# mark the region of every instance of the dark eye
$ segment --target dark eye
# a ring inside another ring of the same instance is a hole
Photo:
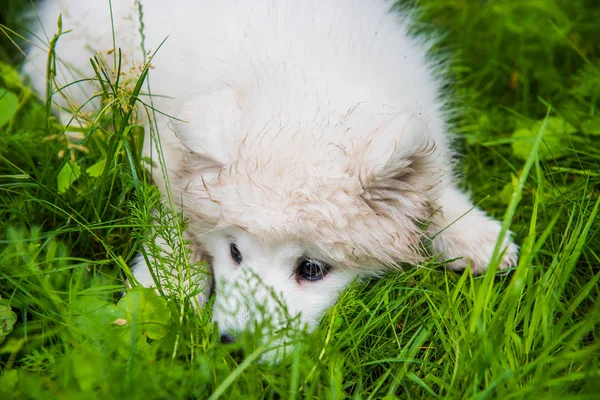
[[[232,243],[230,245],[230,253],[232,258],[236,264],[240,264],[242,260],[242,255],[236,244]]]
[[[316,281],[321,280],[329,272],[330,268],[328,265],[318,261],[306,259],[302,259],[299,263],[296,272],[297,276],[308,281]]]

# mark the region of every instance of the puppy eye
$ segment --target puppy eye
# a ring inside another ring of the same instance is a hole
[[[322,263],[318,261],[306,259],[302,259],[299,263],[296,272],[297,276],[308,281],[317,281],[323,279],[324,277],[329,271],[331,269],[329,265]]]
[[[232,258],[236,264],[240,264],[242,260],[242,255],[236,244],[232,243],[230,245],[230,253]]]

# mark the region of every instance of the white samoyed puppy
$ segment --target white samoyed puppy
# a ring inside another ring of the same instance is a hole
[[[59,60],[56,79],[58,87],[93,74],[89,59],[97,53],[121,48],[124,65],[142,65],[148,54],[156,50],[149,77],[156,122],[173,198],[189,220],[187,235],[195,258],[209,261],[213,274],[206,279],[216,292],[214,316],[224,340],[260,322],[259,308],[277,316],[282,307],[311,330],[352,280],[399,269],[399,263],[418,264],[428,256],[422,245],[427,242],[430,254],[448,261],[448,268],[459,271],[469,266],[476,275],[487,270],[502,226],[476,206],[457,185],[439,72],[444,68],[428,58],[429,42],[409,35],[410,17],[392,9],[394,2],[385,0],[112,0],[112,11],[108,0],[58,0],[42,2],[37,9],[42,24],[34,29],[35,45],[30,47],[25,70],[40,93],[45,93],[48,44],[61,13],[64,33],[55,45]],[[86,81],[69,87],[53,97],[59,106],[69,110],[85,104],[100,88]],[[519,250],[508,235],[503,240],[499,269],[515,266]],[[154,284],[145,261],[139,257],[133,268],[137,280],[148,287]],[[168,188],[160,168],[153,168],[153,178],[163,192]],[[159,164],[155,143],[147,138],[144,152]],[[99,103],[89,103],[83,110],[99,109]],[[206,302],[208,288],[197,299]],[[286,323],[280,318],[272,318],[275,325]],[[110,69],[114,57],[106,56]]]

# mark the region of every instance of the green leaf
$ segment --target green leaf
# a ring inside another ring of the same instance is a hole
[[[9,65],[5,63],[0,61],[0,79],[5,87],[17,91],[21,91],[25,88],[19,74],[18,70]]]
[[[1,344],[12,331],[17,319],[17,315],[13,312],[10,306],[0,305],[0,342]]]
[[[73,374],[81,390],[88,393],[94,389],[98,382],[98,374],[103,371],[97,370],[104,366],[101,355],[95,347],[89,346],[90,347],[82,346],[79,351],[74,353],[71,360]]]
[[[92,296],[85,296],[76,300],[73,304],[73,309],[76,315],[75,320],[76,324],[83,332],[95,333],[116,326],[122,326],[118,321],[126,318],[127,316],[125,312],[114,304],[110,302],[102,300]]]
[[[584,133],[591,135],[600,135],[600,119],[593,119],[595,120],[590,120],[583,122],[581,126]]]
[[[102,159],[96,163],[86,169],[86,172],[89,176],[94,177],[100,177],[102,174],[105,166],[106,160],[107,159]]]
[[[117,339],[118,346],[117,349],[119,355],[125,359],[129,359],[133,354],[147,360],[155,358],[156,350],[159,348],[148,343],[147,337],[140,333],[136,332],[133,337],[131,334],[131,329],[128,328],[120,333]],[[153,342],[157,344],[161,342]]]
[[[11,92],[4,89],[0,88],[0,128],[10,121],[15,114],[17,110],[18,104],[18,99],[17,95]]]
[[[118,302],[117,306],[127,312],[128,320],[132,327],[141,328],[141,332],[150,339],[157,340],[164,338],[168,334],[171,321],[171,313],[166,300],[156,294],[153,288],[136,287],[126,293],[128,294]]]
[[[511,182],[508,182],[500,192],[498,197],[503,204],[509,204],[512,198],[512,196],[518,184],[518,178],[513,174],[511,174]]]
[[[70,188],[73,183],[77,180],[81,173],[81,170],[79,166],[76,162],[68,161],[63,167],[59,173],[57,179],[58,193],[61,194],[65,192]]]
[[[563,119],[558,117],[549,117],[547,127],[543,139],[543,144],[539,147],[538,155],[541,160],[547,160],[555,158],[560,158],[570,153],[569,142],[570,136],[578,130]],[[518,129],[513,134],[513,154],[523,160],[527,160],[538,132],[541,128],[543,121],[537,121],[531,127]]]
[[[4,369],[0,377],[0,396],[7,396],[1,398],[12,398],[10,396],[15,396],[17,388],[17,384],[19,383],[19,372],[15,369],[9,369],[11,370]]]

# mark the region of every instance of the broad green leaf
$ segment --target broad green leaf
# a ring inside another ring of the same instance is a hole
[[[14,391],[15,393],[17,385],[19,382],[19,374],[18,370],[14,369],[4,369],[0,377],[0,396],[14,396]],[[1,397],[4,398],[11,398],[9,397]]]
[[[0,128],[10,121],[15,114],[17,110],[18,104],[18,99],[17,95],[11,92],[4,89],[0,88]]]
[[[12,331],[17,319],[17,315],[13,312],[10,306],[0,305],[0,342],[1,344]]]
[[[76,300],[72,306],[76,314],[75,321],[78,326],[83,330],[92,333],[120,324],[114,322],[116,321],[127,318],[126,313],[111,302],[101,300],[92,296],[85,296]]]
[[[81,390],[88,392],[93,390],[97,383],[98,375],[99,372],[98,367],[104,366],[101,355],[98,352],[98,348],[91,346],[87,347],[83,345],[79,350],[80,351],[74,353],[71,357],[72,367],[73,374]]]
[[[111,343],[110,349],[116,349],[123,358],[129,358],[133,352],[146,358],[151,357],[159,347],[150,345],[147,341],[147,333],[143,324],[135,318],[140,316],[141,311],[136,312],[135,316],[128,312],[124,307],[120,307],[107,300],[103,300],[93,296],[84,296],[73,302],[72,306],[76,315],[74,319],[79,332],[98,341]],[[84,388],[89,386],[92,371],[87,367],[75,374],[80,387]],[[92,357],[83,356],[82,360],[88,360]],[[74,361],[79,364],[77,356]],[[140,305],[147,304],[143,300]],[[124,304],[121,299],[120,304]],[[156,336],[151,331],[151,335]]]
[[[81,169],[77,163],[69,161],[63,167],[59,173],[57,177],[57,181],[58,193],[61,194],[65,192],[70,188],[73,183],[77,180],[81,173]]]
[[[595,120],[590,120],[583,122],[581,126],[584,133],[591,135],[600,135],[600,119],[593,119]]]
[[[136,287],[126,293],[128,294],[118,302],[117,306],[127,312],[130,324],[140,326],[143,334],[152,339],[157,340],[161,339],[167,335],[171,321],[171,313],[166,300],[155,293],[154,289],[150,288]]]
[[[138,332],[133,337],[131,334],[131,327],[129,327],[125,330],[124,330],[118,335],[117,340],[118,345],[117,350],[120,356],[126,359],[130,358],[132,354],[138,355],[145,359],[152,359],[158,347],[151,345],[148,341],[146,336]],[[153,343],[159,343],[158,341]]]
[[[46,124],[46,111],[45,106],[40,103],[34,102],[29,102],[26,107],[19,109],[19,127],[21,132],[32,131],[38,131],[45,128]]]
[[[505,204],[509,204],[512,198],[512,196],[518,184],[518,178],[513,174],[511,174],[511,182],[508,182],[501,191],[500,190],[499,197],[500,201]]]
[[[538,155],[541,160],[548,160],[554,158],[559,158],[570,154],[569,143],[569,136],[578,130],[562,118],[554,117],[549,118],[543,140],[543,144],[539,147]],[[543,121],[537,121],[531,127],[518,129],[513,134],[513,154],[521,159],[526,160],[530,154],[533,144],[538,133],[542,126]]]
[[[0,61],[0,78],[3,83],[5,87],[12,89],[16,91],[20,91],[24,89],[24,86],[19,74],[18,70],[11,66],[5,63]]]
[[[106,161],[106,159],[102,159],[96,163],[86,169],[86,173],[92,177],[98,177],[102,175]]]

